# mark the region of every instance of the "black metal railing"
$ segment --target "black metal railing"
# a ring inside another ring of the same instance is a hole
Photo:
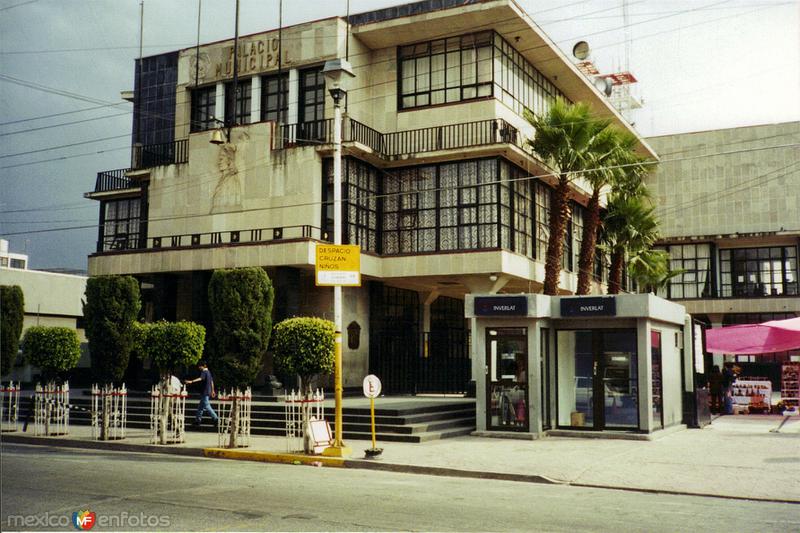
[[[157,249],[187,247],[211,246],[230,244],[264,242],[285,240],[302,238],[307,239],[321,239],[321,229],[308,225],[298,225],[296,226],[274,227],[199,233],[164,235],[147,238],[147,248]]]
[[[124,175],[132,169],[129,168],[118,169],[98,172],[94,192],[104,192],[134,188],[139,188],[139,184]]]
[[[511,144],[523,148],[523,140],[519,130],[503,119],[493,119],[395,132],[391,133],[382,133],[360,122],[346,117],[343,121],[343,142],[354,142],[359,143],[371,149],[379,156],[387,159],[407,155],[496,144]],[[283,125],[279,127],[279,135],[275,145],[277,149],[312,144],[332,144],[332,119],[311,122]]]
[[[188,139],[183,139],[171,142],[145,145],[134,145],[133,150],[132,165],[133,169],[140,169],[151,168],[157,166],[184,163],[188,162],[189,154],[189,146]]]

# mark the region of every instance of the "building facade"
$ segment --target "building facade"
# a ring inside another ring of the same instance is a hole
[[[80,341],[82,354],[78,366],[80,370],[90,366],[87,340],[85,334],[83,320],[82,301],[84,297],[87,277],[83,275],[76,275],[27,269],[28,255],[8,252],[8,241],[0,240],[0,285],[17,285],[23,290],[24,300],[23,337],[26,330],[32,326],[51,326],[65,327],[76,330]],[[9,378],[15,381],[31,382],[37,374],[37,369],[26,364],[22,358],[18,357]],[[10,258],[9,265],[5,265],[1,260],[6,257]]]
[[[669,252],[671,269],[683,271],[669,283],[662,295],[683,304],[689,313],[715,327],[794,317],[800,315],[800,296],[798,262],[798,246],[800,242],[800,121],[656,137],[647,139],[663,159],[658,171],[649,177],[648,185],[654,194],[663,237],[661,247]],[[780,363],[800,359],[800,351],[760,356],[708,356],[707,366],[734,360],[747,376],[769,377],[775,387],[780,385]]]
[[[145,58],[138,63],[134,99],[134,147],[131,167],[98,173],[95,190],[86,195],[101,204],[97,251],[89,259],[90,275],[131,274],[141,280],[146,319],[191,319],[207,324],[209,315],[206,287],[213,269],[248,266],[265,267],[276,287],[275,320],[306,314],[332,318],[332,291],[314,285],[315,243],[332,241],[332,103],[321,71],[326,60],[347,57],[356,74],[346,95],[343,134],[343,241],[361,246],[362,287],[344,290],[344,386],[358,386],[366,373],[381,375],[386,392],[464,392],[470,377],[468,333],[464,318],[464,295],[469,293],[535,292],[542,287],[553,181],[547,168],[525,145],[532,131],[522,112],[545,113],[555,98],[588,102],[597,114],[633,130],[513,0],[427,1],[388,9],[301,24],[229,40]],[[574,291],[584,208],[589,196],[585,183],[573,185],[573,215],[565,248],[560,286],[566,294]],[[209,144],[210,132],[222,124],[228,143]],[[642,138],[637,149],[648,158],[656,155]],[[597,262],[597,289],[602,282],[603,266]]]

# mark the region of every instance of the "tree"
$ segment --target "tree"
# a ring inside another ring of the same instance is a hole
[[[598,235],[601,225],[600,195],[603,189],[616,186],[617,180],[624,180],[630,166],[640,166],[644,161],[634,152],[637,141],[636,136],[610,126],[599,134],[595,152],[591,153],[591,169],[584,173],[584,177],[591,187],[592,194],[588,203],[584,224],[578,266],[577,287],[576,294],[583,295],[589,294],[591,290],[591,281]]]
[[[152,365],[156,367],[161,375],[175,370],[179,367],[195,365],[202,357],[205,340],[205,328],[201,325],[192,322],[184,321],[172,323],[164,321],[152,323],[135,323],[136,351],[140,358],[150,361]]]
[[[641,292],[651,292],[657,295],[661,288],[665,289],[671,279],[683,273],[684,269],[672,270],[669,265],[669,254],[664,250],[660,250],[649,248],[640,251],[636,254],[628,258],[628,268],[631,276],[636,282]]]
[[[558,290],[565,233],[571,214],[571,208],[569,202],[569,184],[586,170],[592,167],[595,156],[605,138],[603,132],[610,124],[610,120],[594,118],[587,103],[570,104],[559,98],[554,101],[546,115],[538,117],[529,111],[525,111],[525,118],[535,129],[534,140],[528,140],[528,144],[554,171],[557,181],[557,186],[554,193],[549,225],[550,231],[545,268],[544,294],[556,295]]]
[[[184,321],[174,323],[161,321],[154,323],[135,323],[136,352],[140,358],[148,360],[157,368],[162,379],[159,384],[160,389],[158,426],[161,444],[167,444],[167,427],[173,400],[174,392],[170,390],[169,376],[177,367],[193,365],[199,361],[202,355],[205,341],[205,328],[201,325]]]
[[[11,286],[0,286],[0,376],[10,373],[13,368],[19,349],[19,342],[22,331],[24,316],[24,295],[22,289],[16,285]]]
[[[287,374],[300,376],[302,388],[307,395],[311,392],[312,384],[315,377],[333,372],[334,366],[334,357],[335,331],[333,322],[319,318],[311,317],[297,317],[282,321],[275,327],[275,336],[273,344],[274,352],[274,360],[276,367]]]
[[[306,399],[310,399],[312,394],[312,385],[316,376],[333,372],[334,366],[335,327],[333,322],[319,318],[309,317],[297,317],[282,321],[275,327],[275,336],[273,344],[275,365],[286,374],[300,376],[302,388]],[[307,453],[313,449],[310,437],[310,411],[308,403],[303,403],[304,447]]]
[[[128,366],[130,355],[134,345],[134,335],[133,328],[141,306],[138,281],[130,276],[100,276],[87,279],[86,300],[83,305],[83,311],[86,324],[86,335],[89,341],[92,369],[96,379],[105,385],[121,381]]]
[[[80,359],[80,343],[76,330],[64,327],[33,326],[26,331],[23,342],[23,354],[28,363],[41,369],[43,381],[47,383],[59,380],[63,377],[63,373],[74,368]]]
[[[609,202],[604,224],[604,244],[611,258],[611,266],[609,275],[608,294],[617,294],[621,291],[623,269],[626,257],[633,258],[644,261],[655,256],[645,256],[645,251],[649,250],[658,238],[658,222],[654,215],[655,208],[651,206],[640,196],[627,197],[622,195],[613,197]]]
[[[87,283],[83,311],[86,324],[85,332],[89,342],[92,370],[96,379],[104,386],[112,386],[121,381],[128,366],[131,353],[134,347],[134,325],[141,306],[138,281],[130,276],[101,276],[88,278]],[[107,440],[111,414],[106,410],[107,402],[103,401],[102,405],[100,439]]]
[[[215,270],[211,278],[208,289],[212,320],[212,329],[208,345],[211,368],[219,383],[224,387],[235,389],[243,389],[252,384],[261,369],[268,346],[272,328],[272,313],[274,290],[271,282],[263,268],[246,268]],[[233,394],[230,446],[235,448],[238,424],[238,394]]]

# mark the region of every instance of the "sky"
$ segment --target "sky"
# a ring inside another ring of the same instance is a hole
[[[93,188],[97,171],[129,167],[132,105],[120,100],[120,91],[133,89],[134,61],[139,53],[139,0],[0,0],[0,237],[9,240],[11,251],[30,255],[30,268],[87,269],[87,256],[95,250],[99,203],[82,197]],[[603,74],[629,69],[639,82],[631,90],[644,104],[631,118],[643,137],[800,120],[800,0],[627,0],[627,28],[621,0],[548,1],[516,0],[569,57],[576,41],[587,41],[592,51],[591,59]],[[147,56],[196,44],[198,0],[144,0],[143,51]],[[235,0],[204,0],[200,24],[200,42],[233,38]],[[346,13],[347,0],[284,0],[284,26]],[[278,27],[278,0],[241,0],[240,34],[254,33]],[[408,2],[393,0],[350,0],[350,12],[356,13]]]

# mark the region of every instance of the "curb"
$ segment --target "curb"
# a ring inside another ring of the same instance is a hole
[[[207,448],[200,450],[202,455],[209,458],[225,459],[287,464],[301,464],[313,466],[344,467],[346,462],[344,458],[339,458],[319,456],[311,456],[299,454],[257,451],[236,449],[236,450],[221,448]]]
[[[158,445],[129,444],[121,442],[62,439],[51,437],[27,436],[4,434],[1,442],[42,446],[161,454],[273,463],[357,469],[421,475],[519,482],[634,492],[652,494],[666,494],[673,495],[796,505],[800,505],[800,499],[788,499],[753,497],[696,492],[607,485],[554,480],[540,475],[517,474],[391,463],[362,459],[349,459],[288,453],[219,448],[183,448]]]

